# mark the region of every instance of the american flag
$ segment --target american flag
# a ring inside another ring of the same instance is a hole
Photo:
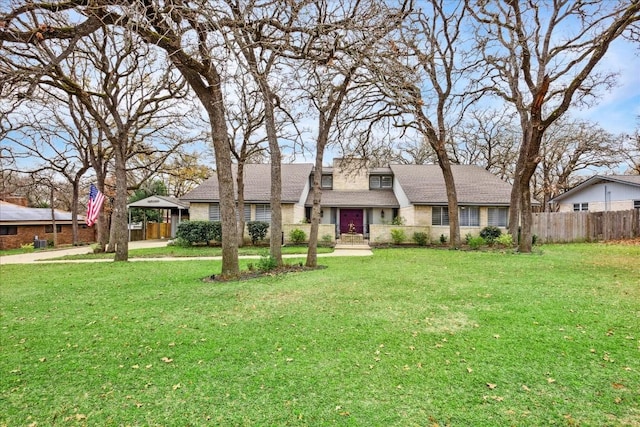
[[[94,225],[98,219],[99,213],[105,198],[104,194],[100,192],[94,184],[91,184],[90,188],[89,199],[87,207],[86,224],[90,227]]]

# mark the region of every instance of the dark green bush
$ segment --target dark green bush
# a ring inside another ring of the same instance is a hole
[[[420,246],[424,246],[428,244],[429,239],[427,233],[423,232],[415,232],[413,235],[413,239],[416,244]]]
[[[443,245],[447,243],[448,237],[443,234],[442,233],[439,239],[441,244],[443,244]]]
[[[220,242],[222,239],[221,222],[201,221],[185,221],[179,224],[176,234],[176,238],[188,243],[191,245],[195,243],[204,243],[209,244],[210,241],[215,241]]]
[[[246,223],[247,227],[247,230],[250,236],[251,240],[254,245],[259,241],[264,240],[267,234],[269,227],[269,223],[261,221],[250,221]]]
[[[289,234],[289,238],[292,243],[296,244],[300,244],[306,241],[307,237],[305,232],[303,230],[296,228],[297,229],[292,229]]]
[[[497,239],[502,233],[502,232],[499,227],[491,226],[487,226],[482,229],[479,234],[487,243],[493,243],[493,241]]]

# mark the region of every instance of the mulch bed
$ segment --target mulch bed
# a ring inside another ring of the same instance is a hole
[[[213,275],[205,277],[201,280],[208,283],[219,282],[243,281],[265,277],[273,277],[287,274],[304,272],[327,268],[326,266],[308,267],[300,263],[298,264],[286,264],[280,267],[267,271],[262,271],[257,269],[241,271],[239,276],[229,278],[218,275]]]

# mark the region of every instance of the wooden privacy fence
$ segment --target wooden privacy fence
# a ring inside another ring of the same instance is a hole
[[[623,211],[593,212],[551,212],[533,213],[532,231],[540,243],[588,241],[602,241],[640,237],[640,209]]]

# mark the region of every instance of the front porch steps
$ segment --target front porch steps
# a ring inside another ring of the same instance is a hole
[[[336,242],[335,250],[372,250],[368,243],[368,240],[362,239],[344,239],[340,238]]]

